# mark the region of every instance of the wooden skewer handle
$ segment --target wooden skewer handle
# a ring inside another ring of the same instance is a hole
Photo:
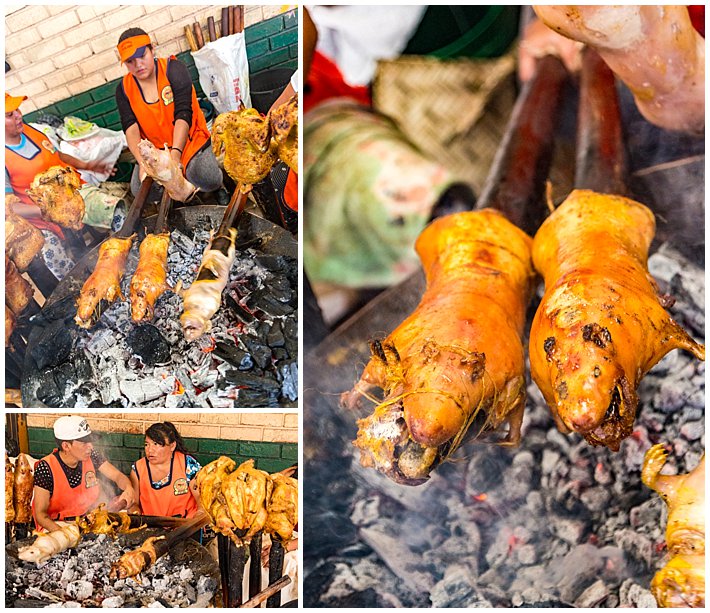
[[[198,50],[197,44],[194,36],[192,28],[187,24],[184,28],[185,35],[189,46],[192,52],[194,52]]]
[[[240,608],[255,608],[257,607],[271,596],[275,594],[291,583],[291,578],[285,575],[269,586],[252,598],[242,604]]]

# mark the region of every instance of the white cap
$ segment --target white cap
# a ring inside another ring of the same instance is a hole
[[[86,419],[79,416],[63,416],[56,420],[53,427],[55,439],[65,441],[70,441],[83,439],[92,435],[92,432]]]

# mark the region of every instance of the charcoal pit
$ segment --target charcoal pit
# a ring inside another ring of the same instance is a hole
[[[103,308],[97,324],[87,331],[75,326],[76,299],[97,258],[97,248],[87,255],[57,287],[40,313],[32,318],[22,384],[23,405],[37,407],[208,407],[215,408],[296,406],[298,383],[298,297],[297,244],[290,233],[261,218],[245,212],[238,226],[237,253],[219,312],[212,319],[213,329],[191,344],[185,341],[181,330],[182,296],[167,290],[156,302],[154,322],[136,325],[130,318],[130,304],[126,299]],[[173,287],[188,286],[193,280],[210,237],[210,231],[219,225],[224,208],[213,206],[195,206],[170,211],[171,242],[168,254],[168,283]],[[123,296],[129,296],[129,283],[138,261],[139,241],[133,243],[122,284]],[[155,224],[155,217],[145,220],[146,232]]]
[[[16,552],[22,546],[34,542],[34,537],[6,545],[6,607],[169,607],[206,607],[214,604],[220,582],[220,572],[217,564],[202,545],[191,539],[179,542],[153,565],[141,574],[140,579],[113,580],[108,577],[111,564],[127,551],[136,548],[149,536],[160,533],[153,530],[146,530],[121,536],[115,541],[106,535],[86,535],[76,548],[67,550],[53,557],[45,564],[38,568],[36,564],[22,561],[16,558]]]

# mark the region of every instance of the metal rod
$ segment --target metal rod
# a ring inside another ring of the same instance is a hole
[[[272,597],[292,582],[289,576],[283,576],[282,577],[246,602],[240,608],[257,608],[263,601]]]
[[[272,536],[272,544],[269,557],[269,585],[274,584],[277,580],[283,576],[283,571],[285,552],[282,542],[276,538]],[[276,608],[281,606],[281,593],[276,593],[268,598],[266,608]]]
[[[476,205],[477,209],[488,207],[499,209],[515,224],[529,234],[533,234],[545,217],[546,209],[543,205],[545,183],[551,162],[557,110],[560,101],[562,88],[568,74],[558,57],[546,56],[538,61],[536,74],[524,87],[517,100],[504,135],[488,176]]]
[[[139,191],[134,200],[124,222],[122,227],[113,235],[117,238],[126,238],[132,235],[136,224],[140,218],[144,206],[153,183],[153,178],[147,175],[142,182]]]
[[[580,98],[578,114],[575,187],[592,190],[603,193],[623,194],[627,193],[626,181],[627,175],[627,164],[621,124],[620,106],[616,88],[614,75],[595,50],[587,47],[583,53],[580,83]]]
[[[262,532],[260,532],[253,537],[249,545],[249,552],[251,563],[249,573],[249,595],[250,599],[255,597],[261,590],[262,575],[261,566]]]

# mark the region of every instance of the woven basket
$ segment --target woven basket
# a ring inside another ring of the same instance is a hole
[[[373,85],[373,104],[376,110],[392,118],[404,134],[427,156],[445,166],[457,179],[468,183],[479,193],[488,173],[492,160],[499,145],[515,100],[514,56],[512,52],[499,58],[442,60],[430,57],[403,56],[393,61],[380,61]]]

